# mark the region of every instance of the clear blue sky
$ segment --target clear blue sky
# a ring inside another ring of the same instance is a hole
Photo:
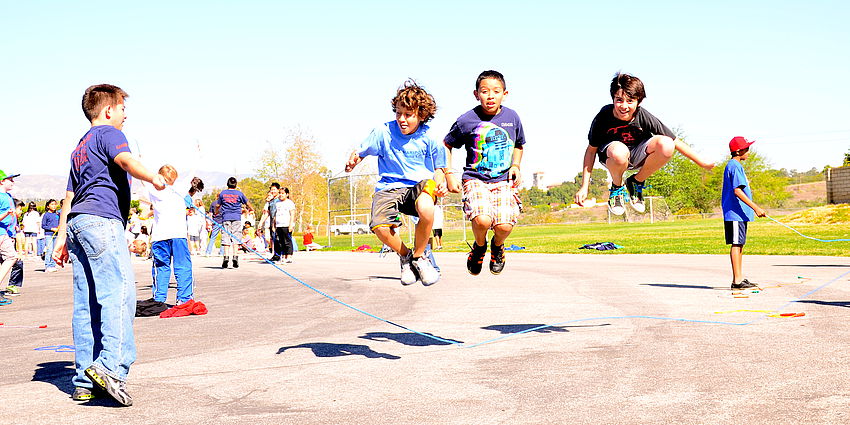
[[[89,125],[80,110],[80,96],[88,85],[109,81],[129,91],[125,132],[130,140],[138,142],[147,162],[186,165],[198,140],[203,148],[203,170],[250,173],[268,142],[280,145],[288,129],[299,125],[317,137],[326,163],[338,173],[348,153],[377,125],[393,118],[389,103],[396,87],[411,76],[433,93],[440,109],[430,128],[440,140],[456,117],[476,104],[472,94],[476,74],[485,69],[497,69],[506,75],[509,93],[505,105],[517,110],[524,122],[528,142],[523,170],[528,181],[532,171],[545,171],[551,184],[579,173],[589,124],[599,108],[610,102],[606,87],[616,70],[634,73],[646,83],[648,97],[643,106],[671,127],[681,127],[692,144],[708,159],[722,161],[730,137],[740,135],[759,140],[755,147],[777,167],[803,169],[839,164],[850,145],[848,71],[850,67],[850,6],[842,1],[782,2],[644,2],[514,1],[465,2],[456,0],[423,2],[285,2],[281,1],[91,2],[3,1],[0,10],[0,49],[2,53],[0,119],[3,135],[0,169],[31,174],[67,174],[68,155]]]

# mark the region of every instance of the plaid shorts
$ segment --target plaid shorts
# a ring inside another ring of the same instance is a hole
[[[471,220],[480,215],[486,215],[493,218],[493,226],[500,224],[508,224],[515,225],[521,210],[521,202],[515,189],[510,181],[505,181],[493,183],[488,183],[473,179],[463,181],[463,208],[467,219]]]

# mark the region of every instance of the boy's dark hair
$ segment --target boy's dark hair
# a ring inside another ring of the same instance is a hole
[[[280,184],[276,182],[272,182],[270,185],[270,188],[273,187],[279,190],[281,186],[280,185]]]
[[[86,89],[82,99],[82,108],[86,117],[90,122],[97,117],[103,108],[109,106],[115,106],[125,101],[130,96],[123,90],[116,86],[108,84],[99,84],[91,86]]]
[[[436,103],[433,97],[424,88],[420,86],[413,80],[409,79],[397,90],[397,94],[392,100],[392,109],[395,114],[398,107],[402,107],[416,111],[421,123],[426,123],[432,119],[436,113],[437,109]]]
[[[202,192],[204,188],[204,184],[202,179],[198,177],[193,177],[189,191],[190,194],[194,194],[200,192]]]
[[[633,75],[617,72],[611,82],[610,89],[610,93],[612,100],[618,91],[622,89],[625,95],[631,98],[636,99],[639,105],[646,97],[645,89],[641,80]]]
[[[23,202],[19,200],[15,199],[14,202],[16,206],[17,207],[21,207],[22,209],[25,205],[24,202]]]
[[[733,158],[738,157],[749,151],[749,147],[747,147],[730,153]]]
[[[503,90],[506,89],[506,85],[504,77],[500,72],[493,70],[487,70],[480,73],[476,80],[475,87],[476,92],[479,89],[481,82],[486,79],[496,79],[501,83]]]
[[[285,194],[289,195],[290,193],[290,191],[288,187],[284,187],[283,190]]]
[[[237,184],[237,179],[234,177],[229,177],[227,181],[227,186],[229,189],[233,189],[236,188]]]

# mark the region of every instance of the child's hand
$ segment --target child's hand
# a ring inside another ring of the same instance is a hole
[[[161,175],[160,174],[156,174],[152,180],[151,182],[154,187],[158,190],[163,190],[166,186],[166,182],[165,178]]]
[[[586,200],[588,193],[588,188],[584,187],[583,187],[575,194],[574,199],[575,203],[580,206],[584,206],[584,201]]]
[[[513,187],[516,188],[520,186],[522,179],[521,173],[519,167],[515,166],[511,166],[508,172],[508,179],[513,182]]]
[[[712,170],[715,166],[715,164],[711,163],[704,163],[700,165],[700,166],[707,171],[712,171]]]
[[[69,257],[65,237],[57,237],[54,248],[54,251],[50,254],[55,263],[60,267],[64,267],[64,264],[68,261]]]
[[[447,190],[452,193],[461,193],[462,187],[458,179],[452,173],[446,175],[446,180]]]
[[[448,190],[446,182],[436,183],[435,194],[438,197],[443,197],[447,195],[449,191]]]
[[[759,207],[755,207],[754,210],[755,214],[759,217],[766,217],[766,215],[767,215],[765,210]]]
[[[351,172],[355,167],[362,159],[356,152],[352,152],[346,164],[345,168],[345,172]]]

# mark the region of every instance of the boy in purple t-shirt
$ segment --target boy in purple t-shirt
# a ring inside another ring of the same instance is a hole
[[[516,112],[500,105],[508,93],[503,75],[499,71],[483,71],[477,78],[474,94],[480,105],[460,116],[444,139],[444,144],[448,149],[447,164],[451,164],[451,148],[465,148],[467,154],[462,180],[464,211],[471,223],[475,241],[468,255],[467,268],[470,274],[476,275],[480,273],[487,248],[487,233],[491,228],[494,234],[490,243],[491,253],[489,268],[492,274],[500,274],[505,266],[504,243],[517,221],[520,211],[519,199],[515,189],[521,184],[520,166],[525,140],[522,124]],[[447,171],[447,179],[449,190],[456,193],[461,191],[461,184],[451,171]]]
[[[72,324],[75,350],[74,400],[83,401],[94,398],[92,390],[95,385],[126,407],[133,404],[125,385],[130,366],[136,359],[133,324],[136,305],[135,282],[129,252],[126,247],[124,233],[130,205],[130,176],[152,183],[158,191],[166,187],[164,178],[147,170],[131,153],[125,136],[121,130],[125,119],[124,104],[128,94],[117,86],[103,84],[87,87],[82,100],[83,111],[92,124],[71,155],[71,167],[53,255],[58,266],[62,266],[70,259],[73,266],[74,300]]]
[[[732,157],[728,162],[724,170],[721,203],[723,214],[726,243],[731,245],[730,256],[733,274],[731,289],[745,289],[759,286],[743,278],[742,265],[743,246],[746,242],[747,222],[755,220],[754,216],[765,217],[767,213],[752,201],[752,192],[741,162],[746,160],[749,155],[749,146],[755,141],[748,141],[742,137],[735,137],[730,141],[729,146]]]
[[[223,229],[221,239],[221,246],[226,247],[224,253],[222,268],[227,268],[232,255],[232,268],[238,268],[238,248],[241,244],[242,227],[241,212],[242,205],[245,205],[250,213],[253,213],[253,208],[243,193],[236,189],[237,185],[237,180],[234,176],[227,179],[227,188],[218,194],[215,214],[221,213],[222,217],[222,225]]]

